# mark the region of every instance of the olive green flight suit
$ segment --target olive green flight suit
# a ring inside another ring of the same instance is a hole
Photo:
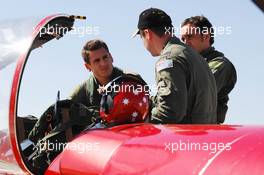
[[[228,104],[229,99],[228,95],[232,90],[236,84],[237,78],[236,70],[234,66],[224,55],[224,54],[214,49],[216,48],[212,47],[211,47],[206,50],[202,52],[201,53],[201,54],[205,59],[208,63],[209,66],[211,70],[214,75],[216,82],[218,95],[217,93],[217,122],[219,123],[223,123],[225,119],[226,113],[228,109],[227,102]]]
[[[217,90],[214,77],[205,60],[201,56],[188,46],[184,44],[176,37],[170,38],[162,52],[159,59],[156,64],[156,77],[157,93],[153,100],[154,107],[152,109],[151,123],[172,123],[195,124],[212,124],[217,123],[216,117],[217,101]]]
[[[92,116],[86,116],[88,117],[92,117],[99,116],[99,112],[101,96],[98,91],[99,85],[99,84],[96,79],[93,75],[90,75],[90,76],[87,81],[86,81],[77,87],[71,95],[70,98],[73,102],[82,104],[88,108],[87,111]],[[51,116],[54,114],[54,104],[47,109],[37,122],[31,131],[29,135],[29,139],[35,142],[44,137],[46,132],[47,132],[49,124],[46,119],[48,115]],[[113,73],[112,71],[111,79],[113,79],[123,74],[123,71],[118,68],[113,67]],[[90,122],[86,122],[87,126],[92,123],[92,118]],[[76,132],[79,132],[78,127]]]
[[[93,107],[99,111],[100,103],[100,101],[102,96],[103,95],[99,94],[98,90],[100,86],[96,79],[92,74],[88,79],[87,81],[77,87],[72,94],[71,93],[70,99],[74,101],[74,102],[81,103],[86,106],[89,107]],[[112,80],[117,77],[124,74],[123,70],[115,67],[113,69],[113,72],[110,79]]]

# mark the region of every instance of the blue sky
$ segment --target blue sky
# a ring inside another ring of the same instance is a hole
[[[28,18],[32,19],[44,17],[52,14],[61,13],[86,16],[88,20],[82,21],[76,21],[76,27],[80,29],[85,28],[89,31],[83,36],[80,34],[69,34],[57,41],[55,40],[48,43],[41,48],[32,52],[27,65],[24,76],[19,99],[19,115],[25,115],[32,114],[38,116],[56,99],[56,91],[61,90],[62,98],[66,98],[74,88],[77,85],[86,79],[90,75],[84,67],[80,53],[83,45],[85,41],[96,38],[100,38],[107,42],[114,59],[114,64],[121,68],[131,70],[140,73],[145,80],[151,85],[155,84],[154,73],[154,65],[157,58],[153,58],[145,49],[142,42],[139,37],[131,39],[131,34],[135,31],[137,24],[138,16],[145,8],[154,7],[162,9],[170,15],[173,21],[175,27],[179,28],[180,24],[185,18],[196,15],[204,15],[217,27],[231,28],[231,34],[216,35],[214,46],[220,51],[224,52],[227,57],[232,61],[236,68],[238,76],[238,80],[235,88],[230,95],[229,110],[225,124],[264,124],[264,119],[262,110],[264,94],[264,77],[263,62],[264,37],[262,32],[264,27],[263,19],[264,19],[263,13],[250,1],[213,1],[209,0],[199,1],[182,0],[176,1],[160,1],[162,0],[134,1],[121,0],[113,1],[83,1],[79,0],[71,1],[35,1],[31,0],[23,1],[16,1],[12,0],[2,2],[0,13],[0,21]],[[7,82],[0,74],[0,82]]]

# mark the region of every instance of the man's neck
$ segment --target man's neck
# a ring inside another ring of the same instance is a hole
[[[160,39],[159,43],[161,44],[158,46],[159,52],[161,54],[163,50],[166,46],[171,37],[172,36],[168,36],[166,35],[161,38]]]

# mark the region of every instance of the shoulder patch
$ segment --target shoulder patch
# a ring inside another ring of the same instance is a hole
[[[171,59],[164,59],[166,60],[161,60],[156,63],[156,68],[157,72],[158,72],[167,68],[169,68],[173,67],[173,60]]]

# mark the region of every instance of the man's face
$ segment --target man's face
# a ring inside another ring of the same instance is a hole
[[[198,52],[200,52],[199,53],[205,49],[206,49],[207,46],[210,38],[208,40],[209,35],[202,35],[202,33],[194,26],[190,24],[186,24],[188,25],[184,25],[181,29],[181,40],[186,44],[190,46]]]
[[[111,54],[104,48],[103,47],[93,51],[89,51],[89,54],[90,62],[85,64],[86,68],[91,71],[92,71],[95,77],[99,79],[99,78],[103,79],[107,79],[111,76],[113,69],[113,64],[112,66],[113,60]]]

